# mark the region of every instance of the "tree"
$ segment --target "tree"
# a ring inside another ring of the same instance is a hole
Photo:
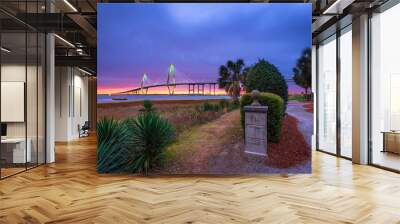
[[[246,78],[246,73],[248,70],[245,66],[243,59],[239,59],[235,62],[231,61],[232,60],[227,61],[226,65],[221,65],[219,69],[219,76],[218,80],[219,88],[224,88],[227,93],[235,100],[237,100],[240,95],[241,88]]]
[[[293,78],[294,82],[299,86],[303,88],[304,88],[306,96],[308,93],[308,91],[311,87],[312,78],[311,71],[311,48],[307,48],[302,51],[302,55],[301,56],[297,61],[296,67],[293,68],[294,75]]]
[[[260,59],[255,65],[251,67],[247,75],[245,84],[246,90],[248,93],[254,90],[258,90],[261,92],[268,92],[273,93],[281,97],[284,101],[284,109],[285,111],[288,99],[288,87],[285,79],[276,66],[275,66],[264,59]]]

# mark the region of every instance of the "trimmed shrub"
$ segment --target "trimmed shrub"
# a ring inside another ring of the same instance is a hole
[[[245,84],[246,90],[249,93],[254,90],[257,90],[261,92],[267,92],[276,94],[281,97],[284,101],[284,111],[286,111],[286,107],[288,99],[288,87],[286,82],[283,76],[275,66],[267,61],[261,58],[254,66],[252,66],[248,73]]]
[[[124,125],[121,121],[110,118],[104,118],[97,123],[97,137],[98,141],[97,152],[97,161],[96,168],[99,173],[104,173],[121,172],[126,171],[126,167],[130,162],[130,157],[126,155],[130,155],[131,141],[131,134],[126,125]]]
[[[143,112],[147,113],[152,112],[156,111],[155,110],[154,106],[153,108],[153,103],[149,100],[144,100],[143,103]]]
[[[258,100],[262,106],[268,106],[267,119],[267,137],[268,141],[275,142],[279,141],[282,124],[283,120],[284,112],[284,102],[281,97],[275,94],[271,93],[262,92]],[[245,113],[243,107],[252,103],[251,94],[247,93],[241,97],[240,107],[241,105],[241,120],[243,129],[244,129],[245,117]]]
[[[227,109],[228,113],[229,112],[233,110],[238,109],[240,106],[240,102],[236,100],[235,100],[231,102],[229,102]]]
[[[230,103],[228,100],[224,99],[223,99],[219,101],[219,105],[222,110],[228,107]]]
[[[130,170],[133,172],[144,173],[147,175],[149,171],[160,164],[165,155],[165,148],[176,138],[176,131],[169,121],[161,117],[155,113],[144,113],[135,118],[127,119],[125,122],[130,131],[132,132],[131,139],[134,148],[134,158],[130,166]]]

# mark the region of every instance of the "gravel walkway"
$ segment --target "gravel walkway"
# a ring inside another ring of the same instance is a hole
[[[290,115],[294,117],[298,120],[298,127],[299,129],[302,133],[306,141],[311,148],[311,140],[313,132],[313,114],[306,111],[304,107],[304,103],[298,102],[289,102],[287,108],[286,112]]]

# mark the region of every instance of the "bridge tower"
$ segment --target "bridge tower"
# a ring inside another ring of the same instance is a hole
[[[140,90],[143,94],[144,92],[144,88],[146,85],[148,81],[148,77],[146,73],[144,73],[140,83]],[[146,88],[145,94],[147,94],[147,92],[148,88]]]
[[[167,78],[167,82],[166,82],[168,89],[170,95],[175,93],[174,92],[176,87],[176,81],[175,68],[173,64],[171,64],[170,63],[169,70]]]

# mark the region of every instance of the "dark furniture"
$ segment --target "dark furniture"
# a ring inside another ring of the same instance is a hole
[[[79,137],[79,138],[84,137],[90,136],[89,135],[90,125],[89,121],[85,121],[84,125],[82,126],[78,125]]]
[[[1,123],[1,136],[7,136],[7,124],[5,123]]]

